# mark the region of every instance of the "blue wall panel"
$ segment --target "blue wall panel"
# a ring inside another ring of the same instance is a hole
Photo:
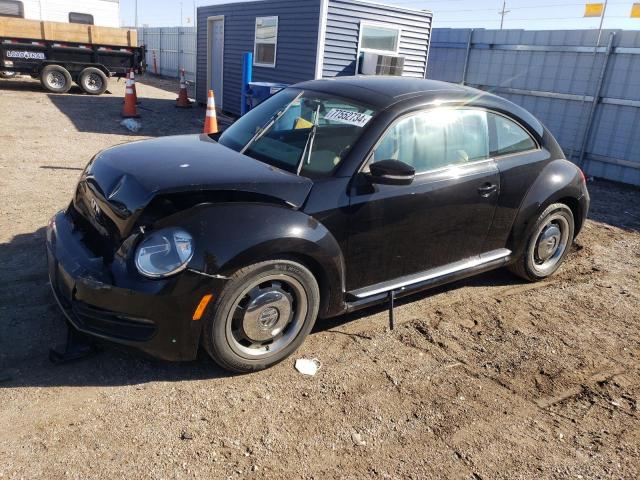
[[[259,16],[278,16],[278,35],[276,68],[253,67],[253,80],[285,83],[290,84],[314,78],[315,72],[317,41],[320,7],[320,0],[269,0],[265,1],[226,4],[198,7],[197,64],[197,100],[202,103],[206,102],[207,82],[207,18],[211,16],[225,15],[225,32],[223,90],[223,109],[235,115],[240,113],[241,70],[243,52],[254,51],[255,18]]]

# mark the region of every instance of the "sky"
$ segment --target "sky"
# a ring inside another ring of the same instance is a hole
[[[598,28],[600,18],[583,18],[585,2],[570,0],[563,1],[559,0],[506,0],[506,9],[511,11],[504,16],[504,28],[539,30],[544,29],[583,29]],[[434,14],[434,28],[481,28],[494,29],[500,27],[500,12],[503,0],[373,0],[379,3],[392,4],[412,8],[431,10]],[[138,26],[181,26],[181,4],[182,6],[182,26],[193,26],[194,5],[199,6],[220,3],[230,3],[234,0],[138,0]],[[613,0],[608,2],[603,28],[617,28],[633,30],[640,30],[640,18],[629,19],[632,4],[640,0]],[[133,26],[136,0],[120,0],[121,20],[122,25]]]

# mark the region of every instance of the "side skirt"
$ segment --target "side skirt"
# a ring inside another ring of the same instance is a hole
[[[350,312],[389,300],[389,293],[394,291],[394,297],[399,298],[416,292],[445,284],[504,266],[510,261],[511,250],[506,249],[497,249],[480,255],[429,270],[383,282],[346,293],[346,311]]]

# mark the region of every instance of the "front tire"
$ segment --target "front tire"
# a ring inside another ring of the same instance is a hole
[[[201,341],[205,349],[215,362],[225,369],[237,372],[249,372],[265,369],[285,359],[299,347],[313,327],[317,316],[320,303],[320,292],[316,279],[306,267],[294,261],[281,259],[265,261],[248,266],[236,272],[230,279],[217,300],[211,314],[206,318]]]
[[[54,93],[66,93],[72,87],[72,79],[70,74],[64,67],[57,65],[47,65],[42,70],[40,76],[41,85],[48,91]]]
[[[539,281],[552,275],[560,266],[566,257],[573,242],[575,225],[573,213],[567,205],[560,203],[556,203],[549,206],[540,214],[535,223],[531,234],[527,240],[525,250],[515,262],[508,266],[509,270],[516,275],[529,281]]]

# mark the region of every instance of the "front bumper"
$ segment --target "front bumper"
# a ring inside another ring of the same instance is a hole
[[[192,317],[203,295],[212,293],[216,299],[224,284],[224,280],[210,277],[188,270],[166,279],[152,280],[142,276],[124,261],[115,260],[109,265],[105,265],[103,259],[93,254],[84,242],[81,232],[75,230],[71,218],[64,212],[60,212],[53,217],[47,230],[47,246],[48,268],[51,286],[55,297],[70,324],[79,331],[94,337],[137,348],[157,358],[168,360],[192,360],[197,356],[202,320],[193,322]]]

